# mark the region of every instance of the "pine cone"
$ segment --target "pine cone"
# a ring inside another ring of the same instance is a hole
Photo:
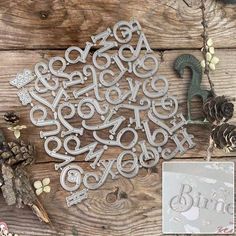
[[[9,147],[7,143],[5,142],[3,142],[0,149],[0,160],[5,161],[9,159],[14,157],[14,156]]]
[[[8,123],[12,125],[13,123],[13,125],[18,124],[20,119],[19,116],[18,116],[13,112],[7,112],[4,116],[4,120]]]
[[[218,123],[222,122],[226,122],[230,119],[232,118],[234,111],[234,107],[233,103],[228,100],[225,96],[218,96],[216,97],[211,97],[207,99],[203,105],[203,111],[208,121],[212,122],[212,123],[216,121]]]
[[[34,147],[30,144],[25,144],[22,140],[18,140],[20,141],[17,141],[6,143],[3,144],[0,150],[0,160],[2,159],[4,162],[11,166],[18,163],[23,162],[24,166],[25,165],[32,163],[34,159]]]
[[[227,149],[230,151],[236,151],[236,127],[235,125],[231,125],[227,123],[225,123],[219,126],[215,126],[212,131],[211,136],[214,142],[216,147],[220,149],[226,148]]]

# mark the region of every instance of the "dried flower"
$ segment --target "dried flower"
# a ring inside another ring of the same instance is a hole
[[[209,47],[209,53],[214,54],[214,47]]]
[[[28,128],[24,125],[20,125],[18,124],[20,119],[19,116],[18,116],[13,112],[7,112],[4,116],[4,120],[8,123],[10,124],[10,128],[9,126],[8,129],[14,132],[14,137],[15,135],[16,139],[20,138],[21,132],[19,132],[23,129]]]
[[[211,59],[211,63],[215,64],[215,65],[219,63],[219,58],[215,56]]]
[[[209,38],[207,41],[207,46],[210,47],[213,45],[213,42],[212,38]]]
[[[209,63],[209,67],[211,70],[215,70],[216,69],[215,64],[211,63]]]
[[[14,132],[14,137],[15,135],[16,139],[20,138],[21,134],[20,130],[21,131],[23,129],[28,128],[24,125],[15,125],[17,126],[9,127],[8,128],[8,129]]]
[[[212,58],[212,54],[209,52],[206,53],[206,58],[208,62],[210,62]]]
[[[49,186],[50,182],[50,178],[45,178],[41,181],[39,180],[34,182],[34,186],[36,190],[36,194],[39,195],[44,192],[47,193],[49,193],[51,191],[51,187]]]
[[[205,60],[203,60],[201,61],[201,65],[204,69],[206,65]]]

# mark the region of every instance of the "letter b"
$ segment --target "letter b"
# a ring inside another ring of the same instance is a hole
[[[177,212],[185,212],[189,210],[193,205],[193,199],[191,195],[190,194],[192,191],[192,187],[190,185],[186,184],[182,184],[181,186],[179,195],[174,196],[170,201],[170,205],[171,209]]]

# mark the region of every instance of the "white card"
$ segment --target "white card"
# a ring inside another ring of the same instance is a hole
[[[233,234],[234,230],[234,162],[208,162],[168,162],[163,163],[162,182],[163,186],[162,203],[162,220],[163,218],[162,230],[164,234],[183,234]]]

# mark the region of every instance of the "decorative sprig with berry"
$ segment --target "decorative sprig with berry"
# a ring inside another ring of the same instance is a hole
[[[207,158],[208,162],[211,158],[214,147],[228,151],[236,151],[236,126],[226,123],[233,117],[234,111],[234,105],[232,102],[234,99],[223,96],[217,96],[215,92],[214,84],[211,79],[210,71],[216,69],[216,65],[220,62],[219,58],[215,56],[215,49],[213,46],[213,41],[210,37],[209,39],[207,31],[208,25],[206,18],[205,0],[201,0],[202,19],[203,31],[202,35],[203,41],[203,46],[202,50],[204,58],[201,62],[201,65],[204,69],[204,74],[206,75],[211,88],[212,96],[205,100],[203,106],[203,111],[205,116],[207,120],[211,123],[212,127],[211,133],[209,141],[209,146],[207,150]]]

